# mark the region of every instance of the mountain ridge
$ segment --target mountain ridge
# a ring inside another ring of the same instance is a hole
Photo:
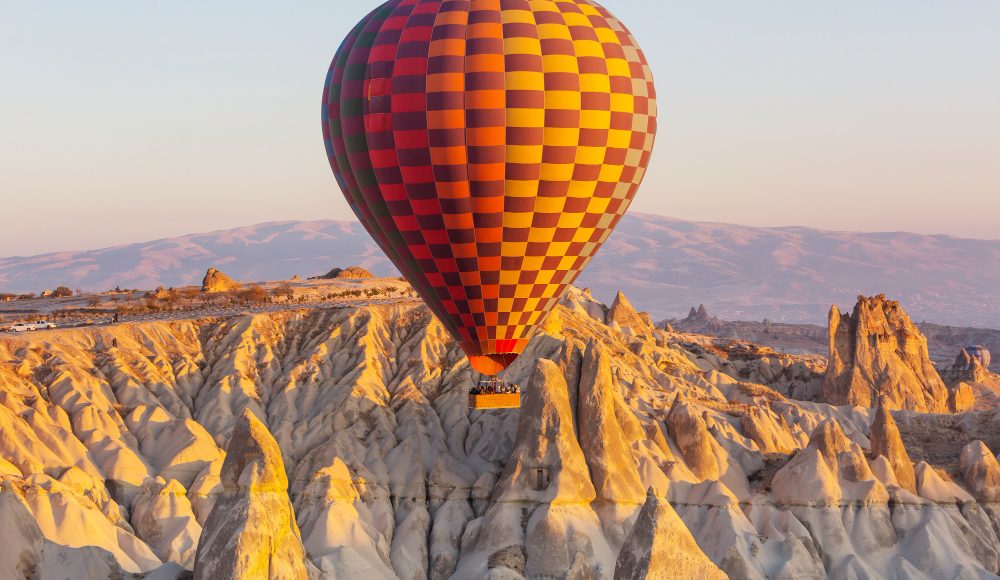
[[[694,222],[648,214],[628,214],[576,284],[590,287],[598,296],[610,298],[623,287],[638,306],[659,318],[680,317],[694,304],[705,303],[727,319],[770,319],[777,322],[822,322],[831,304],[851,305],[858,294],[888,292],[900,298],[916,320],[977,327],[1000,327],[1000,240],[965,239],[943,234],[837,232],[798,226],[760,227],[708,222]],[[397,275],[394,268],[358,223],[334,220],[279,221],[84,251],[54,252],[32,256],[0,258],[0,291],[35,292],[60,285],[95,290],[112,288],[196,285],[209,267],[221,267],[236,279],[247,281],[317,275],[334,266],[357,264],[381,276]]]

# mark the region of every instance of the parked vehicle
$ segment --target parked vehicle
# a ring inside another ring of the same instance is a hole
[[[41,322],[25,323],[15,323],[3,329],[9,332],[24,332],[33,331],[41,329],[53,329],[57,327],[55,323],[47,321],[39,321]]]

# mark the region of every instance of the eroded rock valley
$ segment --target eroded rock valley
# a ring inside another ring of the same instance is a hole
[[[944,385],[907,377],[907,399],[922,402],[908,409],[883,391],[869,406],[833,406],[823,402],[826,362],[730,341],[725,349],[709,337],[655,329],[621,297],[609,308],[574,289],[505,377],[523,386],[521,410],[470,411],[466,392],[480,379],[439,323],[417,302],[52,331],[0,340],[0,577],[184,577],[425,579],[466,578],[992,578],[1000,569],[1000,466],[996,458],[999,418],[993,409],[949,415]],[[927,452],[912,435],[935,429],[948,436],[948,450]]]

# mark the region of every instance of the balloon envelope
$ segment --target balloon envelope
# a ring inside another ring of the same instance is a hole
[[[363,19],[347,36],[332,62],[324,91],[323,128],[330,163],[345,196],[363,225],[463,348],[475,368],[488,375],[502,371],[524,350],[530,337],[607,238],[628,207],[645,173],[656,133],[656,106],[652,75],[638,44],[622,23],[597,3],[586,0],[389,0]]]

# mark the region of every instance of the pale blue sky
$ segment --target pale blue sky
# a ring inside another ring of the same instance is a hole
[[[993,0],[704,1],[606,0],[605,5],[630,26],[649,56],[661,97],[661,129],[650,173],[632,209],[684,218],[761,225],[802,225],[851,230],[902,230],[1000,239],[1000,2]],[[94,247],[283,219],[353,218],[327,166],[319,126],[320,95],[328,63],[347,30],[379,2],[334,0],[285,3],[250,1],[100,1],[75,2],[0,0],[0,256]]]

